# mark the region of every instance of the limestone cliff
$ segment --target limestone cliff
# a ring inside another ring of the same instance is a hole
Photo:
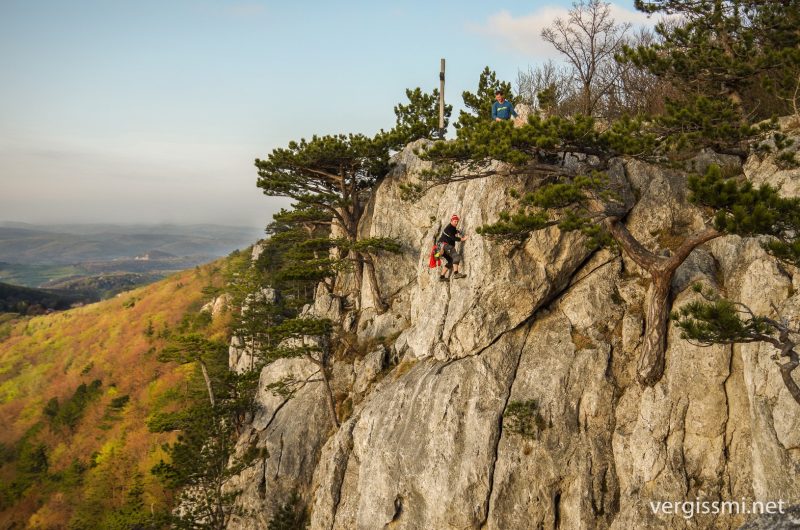
[[[636,384],[635,369],[643,331],[642,302],[649,279],[633,262],[611,250],[588,251],[579,235],[549,228],[516,245],[495,243],[474,233],[478,226],[496,221],[500,212],[514,205],[507,189],[525,190],[535,177],[498,176],[435,187],[414,203],[401,200],[401,184],[413,182],[424,165],[410,146],[396,156],[396,168],[378,187],[360,225],[360,236],[395,237],[405,245],[403,253],[378,262],[376,272],[388,312],[377,312],[367,286],[358,305],[320,291],[310,312],[336,320],[372,347],[364,358],[336,363],[333,379],[343,425],[331,433],[320,383],[308,383],[291,401],[272,395],[265,386],[287,374],[310,370],[302,361],[279,361],[262,371],[258,414],[240,444],[266,447],[269,456],[240,475],[242,517],[236,518],[230,528],[266,528],[271,513],[296,488],[311,507],[311,529],[586,528],[739,528],[749,516],[654,514],[650,501],[781,500],[795,504],[800,501],[800,409],[783,385],[769,346],[756,344],[702,348],[691,345],[670,328],[664,377],[652,388]],[[697,296],[689,286],[701,281],[767,315],[776,307],[785,317],[800,317],[800,275],[767,256],[757,240],[726,235],[698,248],[680,268],[671,285],[676,308]],[[620,159],[612,166],[611,179],[628,187],[626,226],[651,249],[667,252],[674,238],[703,227],[703,214],[685,200],[686,174]],[[431,242],[454,212],[470,236],[463,246],[466,278],[442,284],[427,264]],[[774,183],[790,196],[800,191],[800,171],[776,169],[768,160],[750,159],[744,166],[749,179]],[[536,436],[521,436],[502,421],[509,403],[536,401],[540,423]],[[706,154],[693,162],[700,168],[712,161],[732,163]],[[336,286],[344,293],[351,278],[341,277]]]

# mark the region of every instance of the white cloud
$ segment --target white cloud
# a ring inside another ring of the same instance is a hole
[[[568,8],[559,6],[545,6],[532,13],[516,17],[504,10],[489,16],[484,24],[474,24],[468,25],[467,29],[485,37],[497,45],[501,50],[517,52],[532,59],[538,59],[559,58],[558,53],[551,44],[544,41],[541,36],[542,30],[547,27],[557,18],[566,19],[568,12]],[[640,12],[627,9],[612,3],[610,7],[611,15],[617,23],[630,23],[634,26],[654,26],[655,20]]]

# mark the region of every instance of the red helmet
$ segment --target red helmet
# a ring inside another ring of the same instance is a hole
[[[458,215],[457,214],[453,214],[450,219],[451,221],[456,220],[454,221],[459,221],[460,219]]]

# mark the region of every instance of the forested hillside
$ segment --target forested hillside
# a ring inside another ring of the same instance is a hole
[[[36,289],[16,286],[0,282],[0,313],[14,313],[34,315],[43,313],[49,310],[64,310],[73,305],[79,305],[98,300],[89,293],[77,291],[73,292],[54,289]]]
[[[154,420],[178,409],[196,389],[195,364],[160,363],[158,355],[169,336],[187,329],[196,329],[210,339],[227,339],[227,318],[224,312],[212,320],[209,313],[199,313],[209,288],[222,284],[226,260],[174,275],[154,285],[125,293],[107,301],[59,313],[3,323],[0,342],[0,443],[0,528],[112,528],[128,528],[144,514],[157,515],[170,508],[174,496],[151,472],[151,468],[167,457],[164,444],[175,439],[175,432],[152,432]]]

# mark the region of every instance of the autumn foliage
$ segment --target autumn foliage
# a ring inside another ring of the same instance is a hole
[[[59,313],[7,323],[0,345],[0,448],[0,527],[71,528],[126,528],[136,513],[162,513],[170,509],[174,496],[149,471],[165,456],[164,445],[174,440],[175,433],[149,432],[148,420],[178,409],[195,368],[191,365],[164,364],[156,359],[165,337],[189,315],[197,315],[205,297],[203,290],[222,283],[221,264],[216,263],[177,274],[155,284],[122,294],[113,299]],[[221,315],[208,324],[206,331],[210,338],[227,339],[226,315]]]

